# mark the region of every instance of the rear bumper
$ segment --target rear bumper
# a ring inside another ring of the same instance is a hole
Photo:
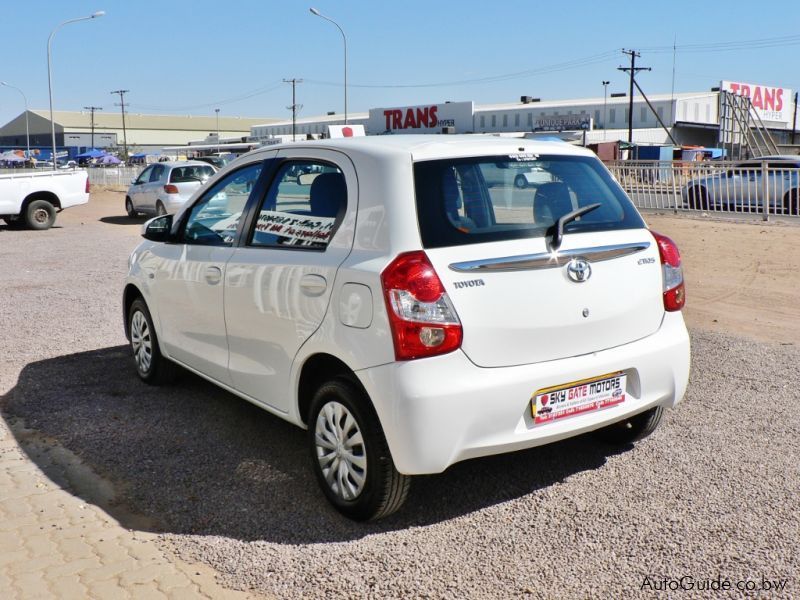
[[[389,364],[358,371],[358,376],[374,403],[397,469],[404,474],[425,474],[441,472],[454,463],[471,458],[514,451],[550,443],[602,427],[658,405],[671,408],[682,399],[687,386],[690,362],[689,339],[681,313],[666,313],[662,326],[655,334],[641,340],[597,353],[537,364],[498,368],[478,368],[460,351],[434,358]],[[544,424],[533,425],[530,407],[531,396],[539,389],[609,373],[622,370],[628,374],[626,400],[622,404]]]

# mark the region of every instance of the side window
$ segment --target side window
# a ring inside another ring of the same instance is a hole
[[[165,165],[158,164],[154,165],[148,182],[157,182],[160,180],[161,176],[165,169]]]
[[[306,160],[302,161],[288,161],[281,166],[263,202],[249,242],[251,246],[272,247],[298,247],[316,249],[326,248],[345,212],[347,201],[347,190],[343,172],[333,165],[317,161]]]
[[[136,184],[141,184],[149,181],[150,176],[154,168],[154,165],[150,165],[142,171],[136,180]]]
[[[232,245],[241,216],[250,194],[263,168],[263,163],[259,162],[241,168],[215,183],[192,208],[184,225],[182,238],[185,243],[221,246],[228,246]]]

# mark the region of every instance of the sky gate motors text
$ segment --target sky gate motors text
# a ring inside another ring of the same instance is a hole
[[[399,109],[392,109],[384,110],[386,130],[403,129],[432,128],[437,127],[452,126],[455,124],[453,119],[438,120],[437,113],[439,107],[436,106],[421,108],[409,108],[404,111]]]

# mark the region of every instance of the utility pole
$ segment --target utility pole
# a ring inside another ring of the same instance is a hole
[[[94,136],[95,124],[94,115],[95,111],[102,110],[102,107],[90,106],[83,106],[84,110],[89,110],[91,114],[91,144],[90,148],[94,150]]]
[[[216,128],[217,150],[217,154],[221,153],[220,152],[220,140],[219,117],[220,108],[215,108],[216,118]]]
[[[632,144],[632,131],[633,109],[634,79],[636,73],[640,71],[650,71],[652,68],[635,67],[635,59],[641,56],[639,53],[633,50],[627,50],[623,49],[622,53],[630,56],[631,62],[630,68],[620,67],[616,69],[624,72],[628,72],[630,76],[629,95],[628,128],[628,143]]]
[[[110,93],[113,94],[119,94],[120,98],[120,103],[114,105],[120,106],[121,110],[123,130],[124,152],[124,157],[127,162],[128,156],[127,139],[126,134],[125,117],[125,113],[124,94],[129,92],[129,90],[117,90]]]
[[[292,135],[293,141],[296,141],[295,128],[296,130],[296,115],[299,108],[303,106],[296,103],[296,85],[300,83],[304,83],[302,79],[293,78],[291,79],[283,79],[283,82],[287,83],[291,83],[292,87],[292,105],[286,108],[292,110]]]

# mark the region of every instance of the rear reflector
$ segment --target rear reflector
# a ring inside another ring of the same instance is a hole
[[[398,255],[383,271],[381,278],[393,339],[396,360],[407,360],[438,355],[453,351],[460,347],[462,339],[462,326],[453,306],[429,259],[422,250]]]
[[[88,176],[87,177],[85,184],[85,193],[88,194],[90,193],[90,182]]]
[[[662,267],[663,279],[663,295],[664,307],[666,311],[679,311],[685,306],[685,288],[682,270],[680,253],[675,243],[669,238],[655,232],[651,231],[658,245]]]
[[[164,186],[164,191],[168,194],[178,194],[179,192],[178,187],[172,184],[168,184]]]

